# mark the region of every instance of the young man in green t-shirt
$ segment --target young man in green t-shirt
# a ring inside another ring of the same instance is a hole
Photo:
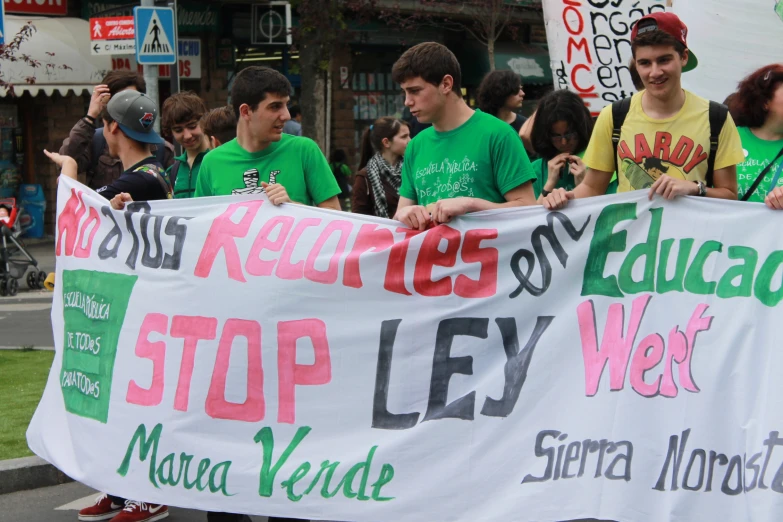
[[[399,204],[395,218],[411,228],[423,230],[431,223],[447,223],[453,218],[471,212],[536,204],[531,181],[535,179],[528,156],[516,132],[508,124],[480,111],[469,108],[461,96],[461,70],[455,56],[443,45],[431,41],[413,47],[404,53],[392,68],[393,80],[400,84],[405,92],[405,104],[419,121],[434,125],[419,133],[408,145],[403,162]]]
[[[207,111],[206,105],[198,95],[191,91],[184,91],[172,95],[163,102],[161,122],[164,132],[172,134],[174,139],[183,149],[183,154],[175,158],[175,162],[167,171],[173,190],[173,197],[179,199],[193,197],[202,161],[210,147],[209,139],[203,131],[200,125],[200,120]]]
[[[214,150],[203,159],[195,193],[195,197],[258,193],[265,191],[274,205],[289,202],[340,210],[340,205],[337,196],[340,190],[328,163],[315,142],[307,138],[282,134],[283,125],[291,118],[287,106],[291,85],[285,76],[268,67],[250,66],[237,75],[231,90],[232,105],[237,116],[237,137]]]

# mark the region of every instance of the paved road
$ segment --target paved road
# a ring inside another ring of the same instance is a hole
[[[0,348],[17,348],[27,346],[50,349],[54,346],[50,318],[52,297],[54,293],[43,290],[30,290],[25,281],[20,281],[20,288],[17,297],[0,297]],[[54,245],[52,241],[33,245],[29,249],[33,257],[38,261],[40,269],[47,272],[52,272],[55,268]]]
[[[20,492],[0,496],[0,521],[5,522],[77,522],[77,511],[92,504],[97,494],[94,490],[79,483],[71,483],[63,485]],[[171,515],[163,520],[174,522],[206,522],[206,514],[202,512],[177,508],[170,508]],[[266,522],[266,517],[252,517],[253,522]]]

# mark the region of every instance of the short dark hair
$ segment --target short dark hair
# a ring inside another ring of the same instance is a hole
[[[639,47],[660,46],[672,46],[681,57],[684,57],[686,47],[678,40],[669,34],[659,29],[648,31],[637,36],[632,42],[632,53],[635,60],[636,52]]]
[[[394,82],[399,84],[414,78],[420,77],[426,82],[438,86],[446,75],[453,77],[453,90],[461,98],[461,68],[455,56],[447,47],[435,42],[425,42],[408,49],[394,64],[392,70],[392,77]]]
[[[478,103],[479,109],[483,112],[496,116],[503,107],[509,96],[518,94],[521,87],[521,77],[513,71],[507,70],[489,72],[483,79],[479,87],[478,96]]]
[[[135,87],[139,92],[146,93],[146,83],[142,75],[138,74],[137,72],[125,71],[111,71],[106,74],[102,81],[103,84],[107,85],[112,96],[130,87]]]
[[[564,89],[560,89],[549,93],[542,98],[536,111],[531,136],[531,142],[535,151],[547,161],[560,153],[557,148],[553,145],[551,135],[551,128],[557,121],[565,121],[570,131],[576,133],[578,142],[575,153],[580,151],[587,147],[592,133],[594,123],[589,111],[580,97],[572,92]]]
[[[289,114],[290,112],[291,119],[295,119],[301,112],[299,105],[292,105],[289,109]]]
[[[730,97],[727,102],[731,115],[737,126],[741,126],[753,128],[761,127],[766,121],[770,110],[764,106],[774,97],[779,86],[783,81],[783,64],[770,64],[759,69],[750,74],[739,83],[737,92]]]
[[[629,62],[628,69],[634,86],[637,91],[641,91],[645,89],[644,84],[638,71],[636,64],[635,59],[632,58]]]
[[[201,122],[202,129],[207,136],[214,136],[222,144],[232,140],[236,137],[237,118],[236,118],[233,107],[229,106],[225,106],[211,110],[204,115]]]
[[[168,134],[175,125],[187,123],[194,120],[199,121],[208,110],[203,100],[195,93],[191,91],[183,91],[170,96],[163,102],[162,111],[161,123],[163,131]]]
[[[254,112],[257,108],[259,103],[263,101],[268,93],[284,96],[290,96],[292,88],[288,79],[278,71],[267,67],[259,66],[251,66],[244,69],[237,74],[231,89],[231,101],[237,120],[240,116],[240,105],[247,104]]]

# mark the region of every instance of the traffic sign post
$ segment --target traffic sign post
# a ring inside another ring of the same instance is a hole
[[[176,63],[176,37],[174,25],[174,13],[172,8],[144,7],[134,7],[136,55],[137,63],[148,65],[171,64]]]

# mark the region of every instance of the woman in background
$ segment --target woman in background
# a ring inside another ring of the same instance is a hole
[[[410,140],[410,132],[407,124],[403,121],[390,117],[383,117],[376,120],[363,134],[359,170],[354,180],[352,196],[352,212],[386,218],[391,218],[395,215],[399,198],[399,190],[401,183],[401,171],[403,154]]]

